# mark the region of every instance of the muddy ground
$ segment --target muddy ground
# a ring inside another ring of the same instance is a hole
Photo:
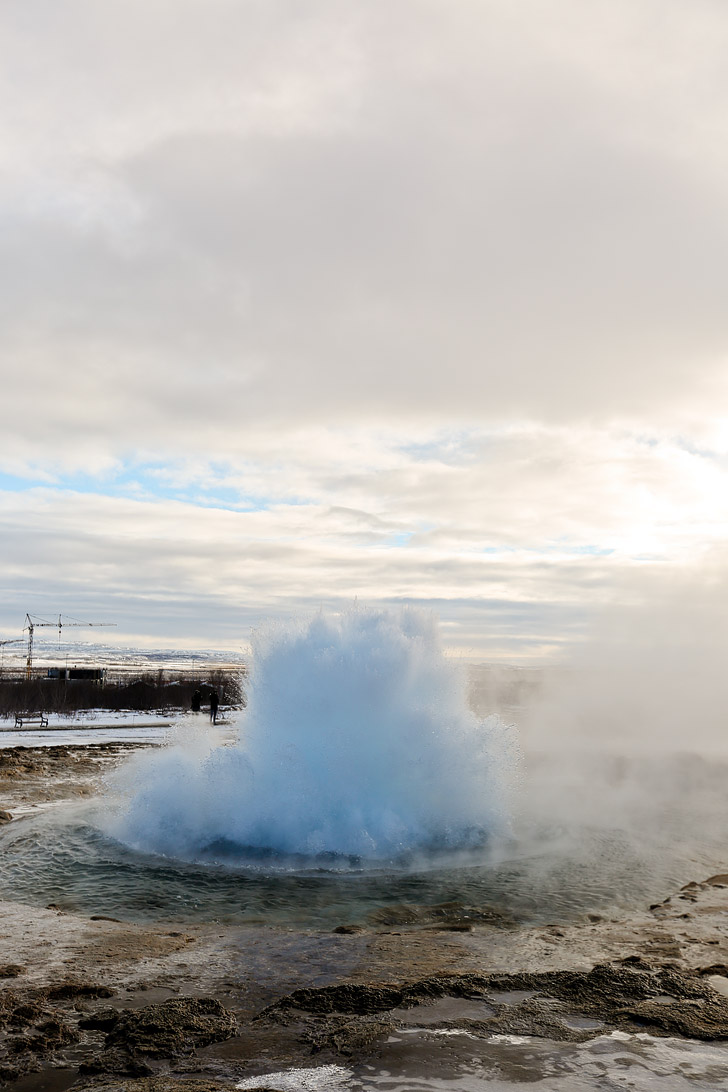
[[[499,1080],[511,1080],[504,1062],[493,1061],[494,1043],[540,1042],[565,1051],[613,1033],[719,1045],[728,1039],[728,874],[696,880],[660,904],[614,920],[592,915],[575,924],[513,929],[498,913],[451,903],[423,910],[387,907],[364,926],[345,923],[332,933],[210,924],[144,926],[4,902],[0,927],[0,1084],[14,1092],[61,1092],[65,1088],[147,1092],[189,1092],[236,1087],[276,1089],[276,1074],[292,1067],[361,1075],[391,1064],[392,1044],[418,1042],[423,1051],[461,1036],[472,1056],[489,1057]],[[129,749],[123,745],[0,750],[0,821],[17,822],[31,809],[96,791],[100,774]],[[697,1087],[728,1087],[728,1072],[713,1068],[714,1084]],[[460,1062],[453,1046],[453,1073]]]

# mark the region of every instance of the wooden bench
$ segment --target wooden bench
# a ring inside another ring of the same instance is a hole
[[[43,713],[39,712],[35,713],[28,712],[26,713],[15,713],[15,728],[30,724],[36,724],[41,727],[48,727],[48,717]]]

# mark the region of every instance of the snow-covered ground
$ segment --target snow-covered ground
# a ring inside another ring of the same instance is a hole
[[[179,731],[199,728],[200,733],[209,729],[209,714],[204,710],[199,714],[176,712],[169,713],[153,712],[113,711],[96,709],[68,715],[47,713],[48,727],[42,729],[35,726],[14,728],[14,716],[0,718],[0,748],[22,746],[86,745],[107,742],[163,743],[174,737]],[[236,711],[222,710],[218,718],[218,727],[226,734],[234,730]]]

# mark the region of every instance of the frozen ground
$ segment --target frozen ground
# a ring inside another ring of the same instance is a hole
[[[194,729],[198,724],[201,731],[209,725],[209,714],[204,710],[198,715],[179,712],[139,712],[124,710],[87,710],[68,715],[47,713],[48,728],[14,728],[14,716],[0,717],[0,748],[23,746],[34,747],[68,745],[85,745],[109,742],[162,743],[169,741],[181,730]],[[231,731],[235,718],[235,712],[222,710],[217,721],[225,731]]]

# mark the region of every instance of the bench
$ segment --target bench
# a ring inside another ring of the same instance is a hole
[[[15,727],[17,728],[29,724],[36,724],[41,727],[48,727],[48,719],[46,715],[40,712],[34,713],[29,712],[27,713],[15,713]]]

